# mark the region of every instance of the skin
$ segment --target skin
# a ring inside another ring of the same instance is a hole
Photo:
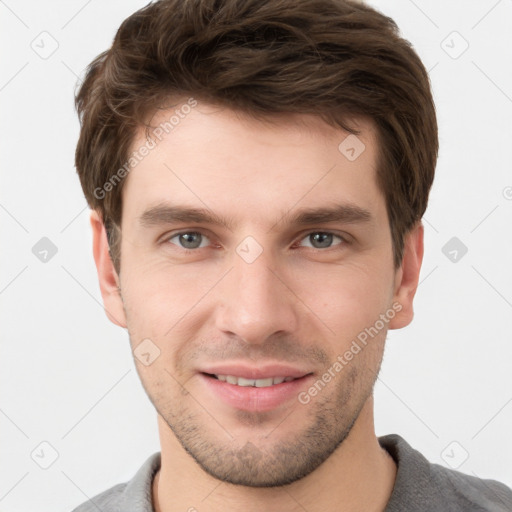
[[[351,162],[337,148],[348,134],[311,115],[286,115],[264,122],[201,102],[128,174],[123,190],[121,269],[118,276],[110,260],[104,227],[96,211],[91,214],[95,260],[106,312],[111,321],[128,329],[132,350],[148,338],[161,352],[148,367],[135,358],[141,381],[158,414],[162,464],[152,487],[156,511],[200,510],[383,511],[391,494],[396,474],[395,462],[379,445],[374,429],[372,390],[381,364],[387,330],[401,328],[410,323],[423,253],[423,229],[420,222],[407,235],[401,268],[395,270],[385,199],[376,182],[378,140],[371,120],[355,120],[366,150]],[[294,398],[268,411],[242,411],[217,399],[205,386],[198,369],[208,364],[227,361],[251,363],[285,362],[312,373],[314,382],[349,348],[357,335],[374,324],[396,304],[401,308],[354,358],[306,405]],[[206,209],[232,221],[229,227],[204,222],[178,221],[143,225],[140,218],[147,209],[164,203]],[[347,203],[368,211],[371,218],[360,222],[341,220],[296,226],[289,221],[299,210]],[[250,235],[263,251],[252,263],[247,263],[235,250]],[[189,236],[199,247],[184,251],[182,232],[202,234]],[[145,143],[142,127],[133,142],[134,150]],[[169,117],[169,112],[160,112],[153,119],[154,126]]]

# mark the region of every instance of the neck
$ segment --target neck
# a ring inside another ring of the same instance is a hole
[[[192,511],[197,510],[204,512],[245,510],[249,512],[264,510],[278,510],[285,512],[312,510],[351,512],[355,511],[382,512],[385,508],[393,489],[396,473],[396,463],[379,444],[374,432],[373,409],[373,398],[369,397],[348,436],[329,458],[309,475],[289,485],[272,488],[256,488],[235,485],[220,481],[204,472],[183,448],[162,418],[158,416],[161,447],[161,467],[153,483],[153,500],[156,512]]]

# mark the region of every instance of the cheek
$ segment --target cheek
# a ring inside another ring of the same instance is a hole
[[[194,313],[199,312],[201,299],[213,289],[224,271],[215,265],[175,264],[163,259],[140,258],[131,260],[139,262],[134,266],[128,257],[123,262],[124,266],[121,273],[121,282],[122,294],[129,325],[130,332],[137,333],[137,336],[162,338],[170,335],[183,326],[185,318]]]
[[[311,310],[329,329],[323,329],[327,337],[334,339],[337,344],[350,340],[367,327],[374,325],[380,314],[384,313],[389,307],[392,290],[391,280],[385,280],[385,276],[389,275],[389,270],[371,268],[339,265],[331,265],[321,269],[317,268],[315,272],[303,272],[301,277],[296,277],[294,285],[297,294]]]

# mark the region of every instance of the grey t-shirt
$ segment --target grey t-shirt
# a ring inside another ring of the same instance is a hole
[[[388,451],[395,461],[398,467],[394,489],[384,512],[512,512],[512,490],[498,481],[481,479],[458,472],[430,462],[398,435],[392,434],[378,438],[380,445]],[[160,453],[158,452],[148,458],[132,479],[128,483],[119,484],[100,494],[76,508],[73,512],[149,512],[154,512],[152,501],[152,485],[153,479],[160,466]]]

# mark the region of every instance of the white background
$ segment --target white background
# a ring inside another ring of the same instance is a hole
[[[0,410],[0,511],[18,512],[31,510],[64,512],[113,485],[130,479],[149,455],[159,450],[155,413],[138,380],[125,331],[109,323],[103,311],[91,250],[88,210],[74,168],[74,151],[79,130],[73,104],[73,90],[86,65],[110,44],[120,21],[145,4],[147,0],[73,0],[48,2],[0,0],[0,43],[3,50],[0,83],[0,149],[1,153],[0,214],[1,243],[0,256],[1,395]],[[392,0],[375,0],[370,3],[395,19],[430,71],[440,123],[440,156],[436,179],[425,220],[426,249],[414,323],[408,328],[390,333],[381,375],[376,387],[376,426],[378,435],[398,433],[433,462],[460,465],[459,471],[512,484],[512,363],[512,51],[512,0]],[[57,246],[57,254],[44,264],[31,251],[40,238],[47,237]],[[455,236],[469,249],[454,263],[441,250]],[[43,441],[52,444],[59,457],[48,469],[42,469],[30,456],[35,449],[41,463],[50,463],[52,451]],[[45,30],[58,44],[58,49],[45,60],[30,47],[38,44],[48,51],[53,43]]]

